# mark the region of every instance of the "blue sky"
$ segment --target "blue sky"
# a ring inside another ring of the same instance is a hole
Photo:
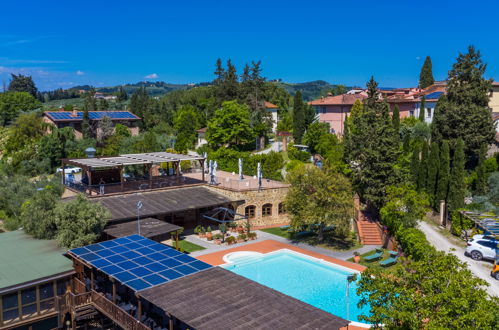
[[[214,64],[217,58],[232,59],[238,69],[251,60],[262,60],[264,76],[270,79],[280,78],[291,83],[322,79],[334,83],[363,86],[372,74],[382,86],[393,87],[413,86],[417,84],[419,71],[426,55],[432,56],[435,79],[444,79],[459,52],[464,52],[469,44],[473,44],[481,51],[484,60],[488,65],[487,76],[499,79],[499,1],[493,1],[362,1],[187,1],[110,1],[31,1],[11,1],[2,3],[2,18],[0,22],[0,81],[9,82],[9,72],[31,74],[41,90],[85,84],[103,86],[141,81],[152,75],[157,80],[180,83],[208,81],[213,79]]]

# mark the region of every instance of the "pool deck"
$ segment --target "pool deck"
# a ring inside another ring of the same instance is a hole
[[[224,256],[229,253],[239,251],[251,251],[263,253],[267,253],[282,249],[287,249],[330,262],[356,271],[362,271],[366,269],[364,266],[346,261],[327,256],[313,251],[307,250],[288,244],[269,239],[262,241],[248,244],[212,253],[196,256],[196,258],[217,267],[225,263],[223,259]]]

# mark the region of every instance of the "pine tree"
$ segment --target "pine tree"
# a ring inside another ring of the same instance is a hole
[[[222,62],[220,58],[218,58],[216,62],[216,69],[214,73],[216,77],[213,83],[215,84],[213,85],[219,85],[223,82],[224,78],[224,75],[225,71],[222,65]]]
[[[484,195],[486,191],[487,185],[486,165],[485,163],[487,151],[487,147],[486,145],[482,145],[480,149],[479,155],[478,164],[476,168],[476,173],[477,177],[475,185],[475,194],[480,195]]]
[[[305,131],[305,117],[304,106],[301,93],[300,91],[297,91],[294,96],[293,109],[293,136],[295,143],[300,144],[302,138]]]
[[[423,96],[421,97],[420,108],[419,115],[419,119],[421,122],[425,122],[425,96]]]
[[[435,209],[438,205],[438,201],[436,197],[437,191],[438,175],[440,162],[439,155],[439,146],[436,142],[432,142],[431,144],[429,157],[428,161],[428,165],[427,191],[433,206]]]
[[[346,117],[344,121],[344,125],[343,130],[342,139],[344,150],[343,155],[343,159],[348,165],[349,161],[349,154],[351,146],[350,134],[350,130],[349,125],[350,117]]]
[[[450,173],[450,154],[449,145],[447,141],[443,141],[440,148],[440,159],[438,179],[437,187],[436,200],[439,204],[440,200],[447,201],[449,185]]]
[[[412,154],[411,163],[411,176],[414,184],[417,188],[418,184],[419,171],[420,163],[420,154],[421,150],[419,146],[415,146],[415,147]]]
[[[426,88],[434,83],[434,78],[432,72],[432,64],[430,56],[427,56],[424,63],[420,73],[419,87],[422,88]]]
[[[123,87],[124,86],[120,86],[120,87],[117,94],[117,101],[120,102],[126,101],[128,99],[128,95]]]
[[[37,95],[38,90],[31,76],[25,76],[21,74],[15,75],[16,74],[11,74],[11,80],[9,84],[8,89],[9,91],[18,92],[25,92],[29,93],[34,97],[38,96]]]
[[[439,99],[432,125],[432,140],[438,142],[448,140],[451,145],[455,146],[458,139],[462,139],[465,144],[465,151],[468,168],[474,168],[477,162],[480,148],[485,144],[489,145],[494,141],[495,133],[494,124],[491,115],[491,110],[488,105],[491,82],[483,77],[487,66],[482,62],[480,52],[470,46],[467,53],[459,55],[449,74],[447,88],[447,94]]]
[[[400,130],[400,113],[399,106],[396,104],[395,104],[392,116],[392,124],[394,129],[398,134]]]
[[[463,207],[464,206],[465,190],[466,192],[465,181],[465,162],[464,143],[462,139],[458,139],[456,145],[452,165],[451,176],[449,186],[448,202],[450,211],[453,211]]]
[[[428,179],[428,145],[426,141],[424,141],[422,146],[421,157],[420,163],[418,171],[418,179],[417,183],[418,191],[422,192],[424,191],[426,192],[427,185]]]

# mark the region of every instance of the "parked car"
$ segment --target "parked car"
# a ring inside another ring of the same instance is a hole
[[[65,174],[72,174],[81,172],[82,170],[81,168],[72,166],[66,166],[64,170]],[[57,168],[57,171],[55,172],[59,173],[62,172],[62,168]]]
[[[477,234],[472,237],[473,240],[485,239],[483,240],[498,240],[494,237],[496,236],[490,235]]]
[[[499,256],[496,256],[496,257],[493,268],[491,274],[496,280],[499,280]]]
[[[465,251],[465,255],[469,255],[472,259],[477,260],[487,259],[494,260],[496,257],[498,249],[498,243],[496,240],[478,239],[470,239],[467,243],[467,247]]]

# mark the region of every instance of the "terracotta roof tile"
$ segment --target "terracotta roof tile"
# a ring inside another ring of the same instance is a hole
[[[352,105],[354,104],[356,100],[358,100],[362,101],[368,97],[365,93],[361,93],[357,94],[343,94],[335,96],[330,96],[314,100],[308,103],[311,105]]]

